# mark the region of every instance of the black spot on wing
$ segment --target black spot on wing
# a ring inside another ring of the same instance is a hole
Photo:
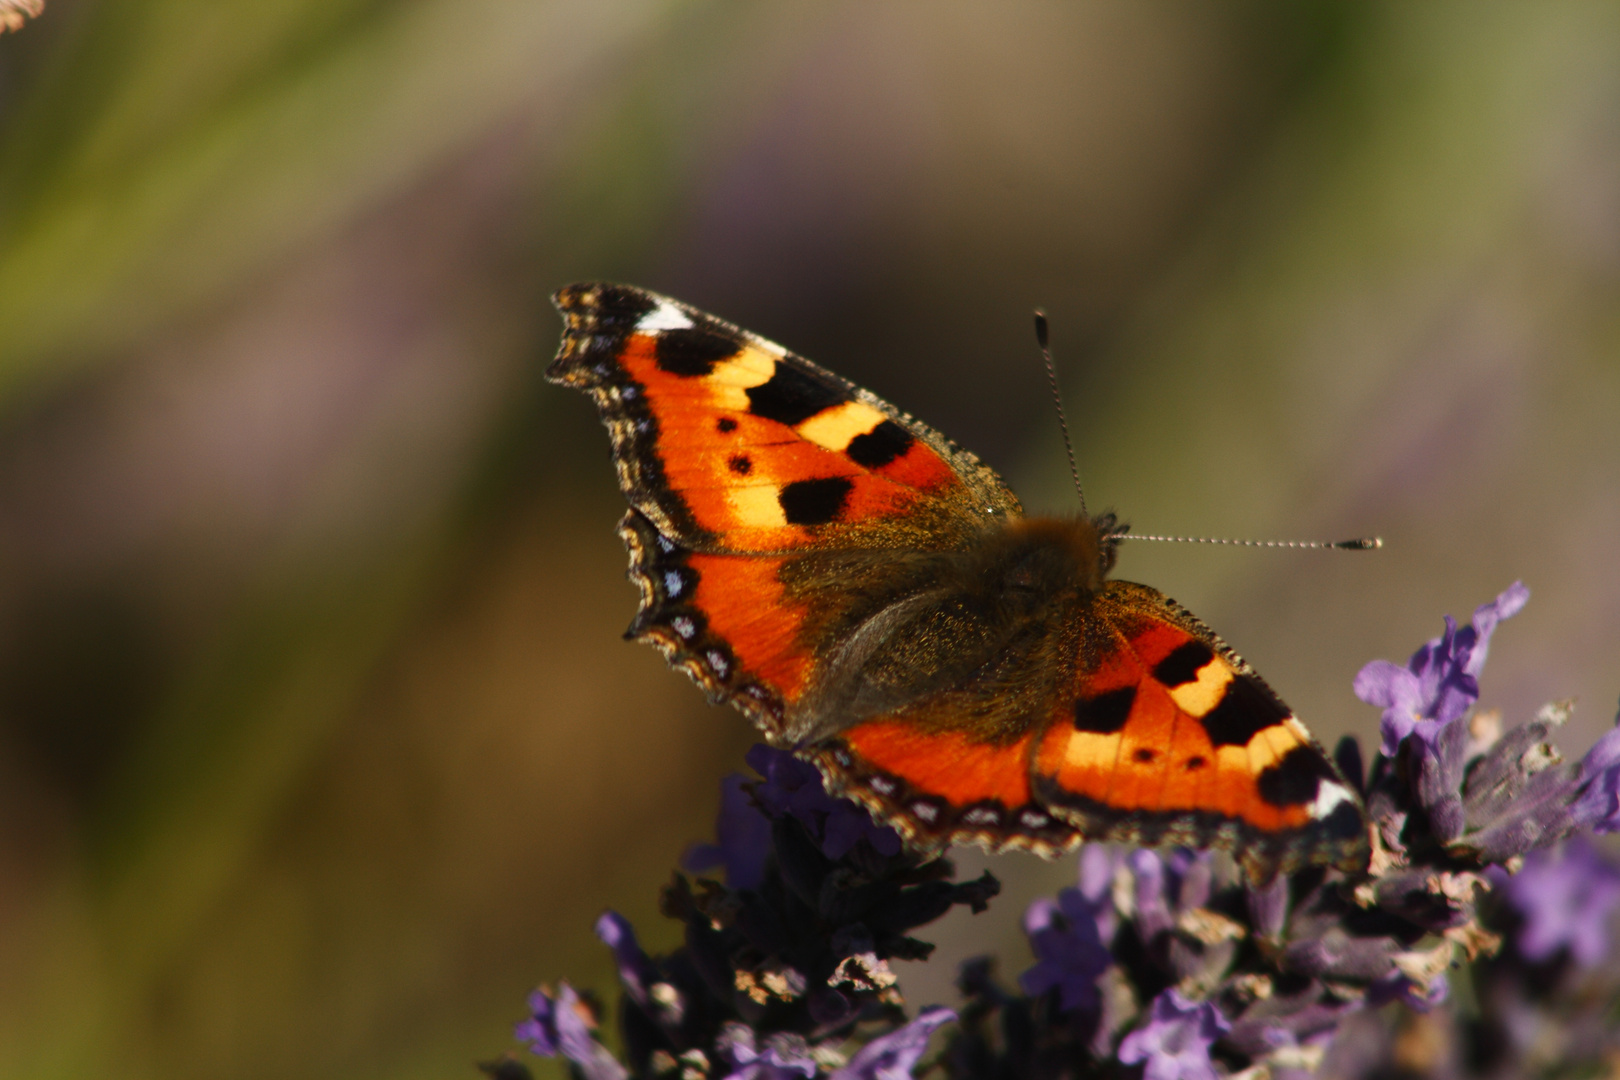
[[[1214,658],[1213,650],[1201,641],[1191,640],[1178,647],[1156,665],[1153,670],[1154,677],[1168,687],[1173,688],[1196,680],[1198,672]]]
[[[1342,841],[1352,841],[1365,835],[1366,827],[1363,811],[1351,802],[1339,802],[1328,815],[1320,821],[1320,829],[1329,836]]]
[[[1155,760],[1157,753],[1153,749],[1144,747],[1134,751],[1133,756],[1137,762],[1145,764],[1150,763]]]
[[[751,472],[752,464],[751,459],[745,455],[740,454],[732,456],[728,461],[728,464],[731,470],[740,475],[746,475]]]
[[[856,463],[868,468],[876,469],[888,464],[905,454],[914,441],[914,437],[893,421],[885,420],[871,431],[853,438],[844,452]]]
[[[1262,799],[1275,806],[1293,806],[1311,803],[1316,797],[1321,780],[1337,780],[1331,767],[1317,750],[1307,745],[1300,745],[1293,748],[1278,761],[1262,771],[1257,780],[1257,788]]]
[[[738,426],[738,422],[734,419],[729,417],[723,417],[717,420],[716,426],[718,431],[722,433],[728,433],[735,430]]]
[[[778,362],[770,381],[747,390],[751,412],[755,415],[789,425],[798,424],[824,410],[849,399],[848,393],[841,388],[827,384],[785,362]]]
[[[784,486],[778,494],[778,500],[788,524],[796,525],[820,525],[836,520],[853,485],[852,481],[844,477],[831,477],[791,482]]]
[[[655,353],[657,366],[665,372],[684,377],[698,377],[710,374],[717,363],[738,353],[742,345],[736,338],[698,327],[658,332]]]
[[[1136,694],[1136,688],[1131,685],[1088,698],[1077,699],[1074,706],[1074,725],[1077,730],[1100,734],[1115,734],[1123,728],[1130,713]]]
[[[1213,746],[1244,746],[1257,732],[1286,720],[1291,714],[1288,708],[1266,689],[1252,679],[1238,674],[1227,685],[1220,701],[1200,719]]]

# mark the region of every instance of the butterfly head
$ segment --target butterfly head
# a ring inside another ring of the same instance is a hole
[[[1105,576],[1112,571],[1116,561],[1119,543],[1129,531],[1130,526],[1119,521],[1114,513],[1110,511],[1097,515],[1089,520],[1089,525],[1097,532],[1101,575]]]
[[[1110,513],[1093,518],[1027,518],[1015,520],[1004,527],[996,538],[981,549],[978,577],[983,584],[1011,600],[1026,596],[1037,606],[1075,592],[1088,594],[1100,591],[1115,563],[1118,543],[1124,529]]]

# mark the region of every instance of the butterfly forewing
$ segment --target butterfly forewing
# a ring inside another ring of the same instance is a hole
[[[766,340],[656,294],[621,286],[583,285],[562,289],[554,299],[568,323],[561,350],[547,377],[591,394],[612,435],[619,480],[628,499],[666,535],[699,551],[772,552],[817,547],[923,547],[968,543],[986,524],[1019,512],[1017,500],[989,469],[933,431],[869,393]]]

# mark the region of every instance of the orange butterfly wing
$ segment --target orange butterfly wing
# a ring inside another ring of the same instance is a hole
[[[1094,613],[1097,642],[1083,654],[1070,707],[1045,730],[1032,760],[1032,785],[1045,806],[1089,835],[1137,843],[1230,847],[1258,878],[1320,862],[1354,867],[1365,863],[1367,839],[1360,799],[1289,709],[1240,657],[1198,620],[1155,590],[1133,583],[1113,581],[1099,595]]]
[[[618,480],[633,509],[620,525],[643,601],[628,636],[653,644],[716,699],[734,702],[775,742],[788,741],[784,717],[804,692],[815,658],[801,631],[812,612],[806,598],[789,595],[779,576],[795,553],[831,548],[873,552],[969,545],[989,523],[1019,515],[1019,502],[992,471],[941,435],[859,387],[764,339],[666,297],[626,286],[587,283],[561,289],[553,298],[567,324],[558,356],[546,373],[549,380],[583,390],[593,399],[610,434]]]
[[[786,552],[808,547],[869,548],[929,547],[970,542],[988,523],[1021,513],[1017,500],[992,471],[933,431],[870,393],[778,346],[673,300],[624,286],[593,284],[567,287],[553,297],[567,324],[560,353],[547,372],[548,379],[589,392],[610,431],[621,486],[630,502],[665,535],[694,551],[738,553]]]
[[[1106,585],[1063,637],[1076,644],[1075,664],[1066,671],[1067,687],[1048,696],[1038,720],[1031,702],[1020,711],[1031,719],[997,739],[967,717],[1003,701],[1001,672],[986,671],[981,681],[951,688],[896,714],[863,720],[816,747],[814,757],[839,789],[892,823],[918,848],[934,851],[950,843],[973,842],[993,851],[1019,847],[1051,856],[1085,839],[1231,849],[1256,880],[1321,862],[1352,868],[1365,864],[1368,837],[1359,797],[1288,709],[1237,655],[1194,618],[1151,588],[1117,580]]]
[[[1257,878],[1308,864],[1364,862],[1366,837],[1360,800],[1290,712],[1242,660],[1192,616],[1144,585],[1103,581],[1117,536],[1111,517],[1091,522],[1030,521],[998,477],[971,455],[883,400],[775,345],[665,297],[622,286],[582,285],[556,294],[568,328],[548,378],[590,394],[610,432],[619,482],[632,507],[620,527],[643,599],[628,636],[650,642],[717,699],[738,705],[770,739],[816,762],[834,790],[858,799],[924,851],[963,842],[1056,854],[1085,839],[1232,847]]]

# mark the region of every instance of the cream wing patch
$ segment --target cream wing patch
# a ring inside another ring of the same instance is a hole
[[[750,400],[747,391],[769,382],[776,370],[776,361],[763,351],[750,345],[729,358],[715,363],[710,373],[698,380],[712,397],[713,402],[718,408],[742,412],[749,410]]]
[[[780,488],[774,484],[754,484],[726,488],[725,499],[737,525],[752,528],[783,528],[788,524],[780,498]]]
[[[1198,669],[1193,680],[1170,688],[1170,695],[1180,709],[1192,717],[1200,718],[1211,712],[1222,699],[1234,677],[1232,670],[1218,655]]]
[[[853,439],[869,433],[889,418],[884,413],[862,402],[850,400],[824,410],[797,425],[796,430],[804,438],[825,448],[839,452],[847,450]]]
[[[1279,749],[1276,739],[1272,736],[1281,737],[1282,733],[1274,727],[1269,727],[1256,732],[1245,748],[1249,763],[1250,770],[1256,775],[1265,769],[1277,763],[1294,744]]]
[[[1064,752],[1065,763],[1070,767],[1088,769],[1112,769],[1116,763],[1122,740],[1119,734],[1101,734],[1076,730],[1070,733]]]

